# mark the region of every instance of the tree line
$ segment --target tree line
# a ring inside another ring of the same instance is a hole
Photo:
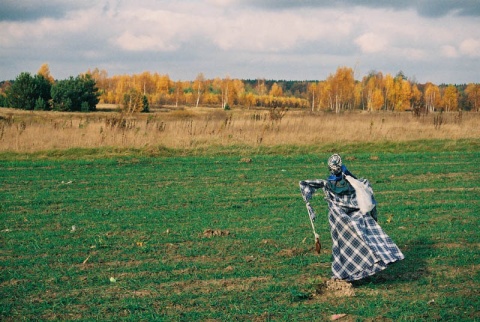
[[[480,111],[480,84],[473,83],[460,85],[446,84],[437,85],[430,82],[423,84],[410,80],[401,72],[394,76],[373,71],[359,80],[355,80],[353,68],[340,67],[323,81],[295,81],[258,79],[248,80],[225,78],[206,79],[201,72],[193,81],[172,81],[168,75],[146,72],[140,74],[108,76],[106,71],[97,69],[89,70],[84,74],[61,81],[54,81],[49,71],[48,65],[44,64],[35,76],[23,72],[13,82],[3,82],[0,92],[0,105],[26,109],[48,109],[70,111],[93,111],[97,103],[119,104],[127,112],[149,111],[150,107],[175,106],[216,106],[226,109],[233,107],[300,108],[313,110],[330,110],[336,112],[358,109],[372,111],[380,110],[395,111],[413,110],[419,112],[470,110]]]
[[[87,73],[63,80],[55,80],[50,74],[48,64],[43,64],[36,75],[32,75],[27,72],[21,72],[13,82],[3,82],[0,91],[0,106],[17,108],[27,110],[45,110],[68,111],[79,111],[86,112],[96,110],[96,106],[99,102],[100,93],[95,81],[90,74]]]

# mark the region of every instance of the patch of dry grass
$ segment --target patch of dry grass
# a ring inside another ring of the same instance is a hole
[[[375,113],[355,112],[336,114],[326,112],[314,113],[298,110],[291,110],[280,116],[267,110],[238,110],[226,111],[209,108],[185,108],[176,110],[162,111],[146,114],[124,115],[112,109],[101,109],[97,112],[88,114],[49,112],[36,112],[5,109],[0,109],[0,151],[27,152],[73,148],[99,148],[103,147],[144,148],[162,146],[167,148],[182,149],[216,146],[243,145],[248,146],[305,145],[320,145],[344,142],[373,142],[392,141],[401,142],[425,139],[456,139],[480,137],[480,114],[474,112],[431,114],[418,117],[409,112],[379,112]],[[441,126],[435,121],[442,117]]]

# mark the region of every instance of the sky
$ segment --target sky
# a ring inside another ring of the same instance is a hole
[[[480,0],[284,0],[0,0],[0,80],[14,79],[22,72],[36,73],[42,64],[47,63],[54,78],[63,79],[97,68],[106,70],[109,76],[149,72],[169,75],[172,80],[194,80],[201,72],[207,78],[226,77],[244,79],[303,80],[324,80],[339,67],[349,67],[353,69],[358,80],[374,71],[394,75],[401,71],[411,80],[420,83],[451,84],[480,83]]]

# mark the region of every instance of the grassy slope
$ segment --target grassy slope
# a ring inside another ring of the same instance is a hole
[[[297,186],[298,180],[326,176],[325,161],[333,147],[278,147],[265,149],[221,148],[208,151],[164,151],[165,157],[152,157],[157,152],[125,150],[81,150],[39,154],[2,155],[0,167],[1,265],[1,319],[91,319],[114,320],[119,318],[181,320],[215,319],[221,321],[237,319],[258,320],[301,320],[325,318],[334,313],[345,313],[354,318],[384,318],[396,320],[440,319],[461,320],[479,319],[478,268],[479,253],[478,232],[478,201],[480,177],[476,168],[480,153],[478,140],[459,141],[424,141],[406,144],[380,144],[346,145],[339,148],[352,172],[371,180],[379,203],[380,224],[405,253],[406,259],[383,272],[356,285],[357,296],[353,298],[336,298],[313,296],[316,287],[330,272],[330,240],[324,202],[318,196],[315,205],[320,216],[317,226],[324,247],[319,257],[313,253],[311,228]],[[211,236],[203,234],[209,229],[225,232],[223,236]],[[241,159],[248,156],[252,162]]]

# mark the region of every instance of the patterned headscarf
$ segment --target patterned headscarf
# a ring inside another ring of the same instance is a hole
[[[329,170],[332,175],[337,175],[341,173],[342,171],[342,162],[341,158],[339,154],[334,154],[328,158],[328,166]]]

